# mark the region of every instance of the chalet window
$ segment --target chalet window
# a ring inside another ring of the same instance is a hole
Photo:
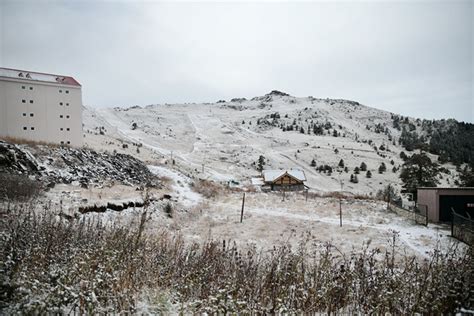
[[[60,128],[60,131],[63,131],[63,128]]]
[[[32,127],[29,129],[34,130],[35,130],[35,127]]]
[[[70,144],[70,141],[67,141],[67,144]]]
[[[70,131],[70,128],[66,128],[67,131]]]
[[[30,113],[30,117],[33,117],[34,115],[34,113]]]
[[[62,106],[63,104],[63,102],[60,102],[59,105]]]
[[[26,100],[22,99],[22,103],[26,103]]]
[[[26,113],[23,113],[23,116],[26,117]]]
[[[33,100],[28,101],[31,103],[29,104],[33,104]]]
[[[22,86],[22,89],[26,89],[26,87],[24,86]]]
[[[71,117],[68,115],[65,117],[68,119]]]
[[[23,127],[23,130],[27,130],[27,127]]]
[[[65,93],[68,94],[69,94],[69,90],[66,90]]]
[[[33,90],[33,87],[29,87],[29,90]]]
[[[63,118],[63,115],[58,116],[61,118]]]
[[[59,143],[63,145],[64,143],[64,141],[62,141]]]
[[[66,106],[69,106],[69,103],[66,103]]]
[[[59,93],[62,93],[62,90],[60,88]]]

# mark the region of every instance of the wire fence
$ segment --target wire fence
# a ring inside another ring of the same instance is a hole
[[[455,238],[469,245],[474,245],[474,219],[466,217],[459,214],[452,210],[451,235]]]
[[[418,204],[412,208],[403,207],[399,201],[393,201],[388,204],[388,208],[399,215],[407,218],[413,220],[417,224],[425,226],[428,226],[428,206],[423,204]]]

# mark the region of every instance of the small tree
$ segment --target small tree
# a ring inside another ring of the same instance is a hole
[[[360,172],[360,171],[359,167],[355,167],[354,169],[354,173],[357,174],[361,173]]]
[[[313,159],[310,164],[311,167],[316,167],[316,163],[315,159]]]
[[[372,176],[372,174],[370,170],[368,170],[366,174],[367,179],[368,178],[371,178]]]
[[[265,157],[262,155],[260,155],[257,163],[257,167],[259,171],[262,171],[264,169],[265,161]]]
[[[367,166],[365,162],[362,162],[360,166],[360,170],[363,171],[367,171]]]
[[[381,174],[386,171],[386,166],[384,162],[383,161],[379,167],[378,172]]]
[[[465,187],[474,187],[474,163],[470,166],[466,165],[460,172],[459,176],[459,180],[460,186]]]
[[[338,166],[342,168],[344,168],[344,162],[342,158],[339,162]]]

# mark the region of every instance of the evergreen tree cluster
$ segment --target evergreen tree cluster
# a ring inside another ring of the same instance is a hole
[[[406,117],[396,115],[392,115],[393,127],[402,131],[399,142],[406,150],[411,151],[418,148],[439,156],[439,163],[451,162],[458,165],[464,163],[470,163],[474,162],[474,124],[457,121],[453,119],[444,120],[420,120],[418,119],[413,122]],[[419,126],[421,131],[417,132],[416,126]]]

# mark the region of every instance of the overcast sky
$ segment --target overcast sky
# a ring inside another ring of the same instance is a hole
[[[0,1],[0,66],[74,76],[83,85],[83,103],[95,107],[143,105],[160,103],[209,102],[236,97],[253,97],[277,89],[294,95],[351,99],[381,109],[422,118],[455,118],[459,120],[474,122],[473,76],[473,42],[474,14],[473,1],[333,2],[183,3],[108,1]]]

